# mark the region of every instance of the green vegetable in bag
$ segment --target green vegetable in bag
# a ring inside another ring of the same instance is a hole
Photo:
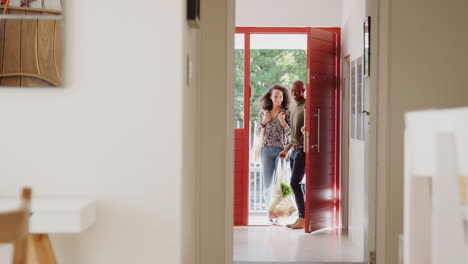
[[[282,196],[285,198],[292,194],[292,190],[290,186],[282,182],[281,183]]]

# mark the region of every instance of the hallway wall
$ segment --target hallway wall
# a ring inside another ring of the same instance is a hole
[[[184,78],[182,93],[183,97],[182,102],[182,164],[181,171],[182,175],[181,192],[182,227],[181,231],[182,235],[182,264],[197,264],[199,256],[200,220],[200,180],[201,176],[200,167],[200,116],[199,53],[199,29],[191,28],[185,23],[183,23],[184,29],[182,75]]]
[[[196,131],[196,122],[186,120],[194,115],[182,116],[195,109],[195,99],[187,98],[197,92],[185,86],[185,64],[187,52],[193,53],[195,48],[187,50],[196,41],[185,25],[185,0],[158,1],[146,0],[131,3],[136,9],[129,9],[129,1],[120,0],[110,1],[68,1],[65,8],[64,49],[64,88],[0,88],[0,195],[18,195],[21,185],[32,185],[34,197],[89,197],[98,199],[97,224],[80,235],[52,235],[52,241],[61,264],[193,263],[195,233],[185,233],[195,227],[196,207],[191,208],[197,201],[192,199],[197,194],[194,185],[197,181],[196,157],[192,156],[197,146],[182,144],[198,136],[181,131],[188,126]]]
[[[341,26],[342,30],[342,56],[350,55],[350,59],[351,61],[363,55],[363,24],[365,17],[366,0],[347,0],[343,1],[342,8]]]
[[[235,31],[234,18],[235,0],[204,0],[200,10],[204,17],[201,21],[199,58],[200,73],[199,77],[200,101],[200,148],[199,153],[201,157],[200,198],[201,202],[200,215],[200,264],[216,264],[231,263],[233,259],[233,242],[234,168],[234,76],[234,35]]]
[[[308,26],[323,27],[339,27],[341,24],[341,8],[342,2],[349,1],[337,0],[290,0],[286,1],[282,0],[236,0],[236,27],[304,27]]]
[[[365,190],[364,186],[365,176],[365,150],[366,148],[365,141],[353,139],[350,139],[349,144],[349,209],[349,233],[352,240],[358,247],[361,253],[361,257],[364,258],[364,252],[365,238],[364,234],[365,212]],[[363,24],[365,17],[365,0],[349,0],[343,1],[342,12],[342,53],[343,57],[349,55],[351,61],[363,55]]]
[[[387,102],[389,111],[387,117],[388,135],[386,139],[388,143],[387,153],[389,158],[388,163],[386,208],[386,259],[385,264],[398,264],[398,236],[403,230],[403,143],[404,123],[403,116],[405,112],[423,109],[455,107],[468,105],[468,75],[466,71],[466,64],[468,60],[468,32],[466,28],[468,21],[466,15],[468,8],[468,1],[450,0],[445,1],[431,0],[390,0],[390,40],[389,88]]]
[[[365,149],[365,141],[350,139],[349,154],[349,225],[348,230],[351,240],[356,246],[360,253],[362,260],[364,260],[364,246],[365,242],[364,231],[364,224],[366,221],[364,212],[365,208],[364,193],[364,175],[365,163],[364,159]]]

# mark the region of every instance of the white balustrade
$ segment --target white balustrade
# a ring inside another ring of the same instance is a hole
[[[435,110],[411,112],[406,114],[405,119],[406,124],[405,137],[404,204],[403,263],[408,264],[418,264],[467,263],[468,259],[467,228],[467,202],[468,153],[468,108],[456,108],[458,109]]]

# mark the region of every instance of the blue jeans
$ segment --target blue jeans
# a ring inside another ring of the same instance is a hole
[[[264,198],[266,202],[267,211],[270,205],[271,196],[271,192],[276,174],[276,169],[279,158],[279,153],[284,149],[279,147],[273,146],[266,146],[262,148],[261,158],[263,170],[263,180]]]
[[[305,214],[304,197],[304,192],[303,187],[300,183],[303,179],[305,172],[305,154],[302,147],[293,151],[290,157],[291,175],[291,180],[290,184],[294,194],[296,203],[299,213],[299,218],[304,218]]]

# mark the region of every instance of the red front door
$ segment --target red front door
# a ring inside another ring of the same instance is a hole
[[[310,28],[308,36],[308,70],[306,120],[306,207],[305,216],[306,224],[305,231],[310,232],[337,225],[337,215],[339,203],[337,193],[339,189],[338,167],[339,131],[338,123],[339,119],[339,63],[339,29],[324,29]]]

